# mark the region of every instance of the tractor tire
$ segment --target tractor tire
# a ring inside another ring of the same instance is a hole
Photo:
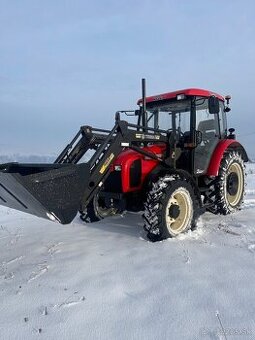
[[[221,162],[219,171],[218,175],[215,180],[211,197],[215,202],[209,210],[215,214],[219,214],[226,215],[234,212],[241,209],[243,201],[245,189],[245,166],[242,157],[239,152],[230,150],[225,153]]]
[[[102,199],[100,199],[98,194],[94,196],[94,197],[90,202],[87,207],[85,211],[80,211],[80,216],[81,220],[87,223],[90,223],[99,221],[107,217],[116,215],[121,213],[119,209],[115,208],[114,207],[110,208],[105,207],[104,202]]]
[[[187,230],[192,229],[196,226],[196,222],[199,215],[199,202],[192,184],[189,180],[182,178],[178,175],[174,174],[166,175],[153,184],[153,185],[147,196],[147,199],[145,203],[144,218],[144,228],[147,232],[148,238],[152,241],[158,241],[176,236],[187,231]]]

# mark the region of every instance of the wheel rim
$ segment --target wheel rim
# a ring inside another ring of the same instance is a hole
[[[105,204],[104,199],[99,197],[99,195],[96,195],[95,198],[94,202],[96,210],[100,217],[106,217],[110,215],[115,215],[117,211],[118,210],[112,207],[106,207]]]
[[[227,200],[232,207],[234,207],[239,204],[243,194],[244,182],[243,174],[243,170],[240,164],[236,163],[232,163],[229,168],[228,170],[226,182],[226,188]]]
[[[191,218],[193,214],[193,208],[191,198],[189,192],[183,188],[179,188],[173,192],[168,202],[166,209],[166,223],[168,230],[172,234],[178,234],[184,231],[189,225],[191,221]]]

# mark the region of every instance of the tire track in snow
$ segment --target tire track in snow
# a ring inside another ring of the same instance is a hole
[[[49,271],[50,265],[48,264],[48,260],[49,259],[45,260],[41,263],[35,264],[36,269],[31,273],[27,281],[27,283],[37,279],[44,274]],[[45,255],[44,253],[44,257],[46,254],[46,257],[50,256],[50,260],[53,260],[53,258],[55,254],[60,252],[59,246],[63,244],[63,242],[57,242],[59,243],[54,243],[46,246],[47,251]]]
[[[11,264],[24,258],[26,256],[20,255],[22,256],[16,257],[4,263],[7,265]]]
[[[38,267],[37,270],[33,271],[30,275],[28,280],[27,281],[28,283],[38,278],[48,271],[49,268],[49,264],[48,266],[47,262],[43,262],[45,263],[38,264],[37,267]]]
[[[50,246],[46,246],[47,248],[48,255],[49,254],[52,256],[57,253],[61,252],[61,249],[58,247],[64,243],[62,242],[57,242],[59,243],[48,245]]]

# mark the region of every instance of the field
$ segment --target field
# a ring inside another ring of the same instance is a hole
[[[94,339],[227,339],[255,339],[255,325],[254,321],[255,299],[254,293],[255,275],[254,267],[255,259],[255,166],[251,163],[247,168],[247,190],[243,210],[230,216],[217,216],[207,213],[203,215],[196,230],[172,239],[156,243],[148,242],[143,231],[141,214],[127,214],[100,222],[86,225],[77,217],[72,224],[64,226],[1,207],[0,212],[0,338],[5,340],[12,339]]]

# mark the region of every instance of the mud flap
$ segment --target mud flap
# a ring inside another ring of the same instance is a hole
[[[73,220],[79,210],[82,198],[89,179],[90,172],[89,165],[85,163],[79,164],[30,164],[8,163],[0,166],[0,204],[21,211],[44,218],[59,222],[62,224],[68,224]]]

